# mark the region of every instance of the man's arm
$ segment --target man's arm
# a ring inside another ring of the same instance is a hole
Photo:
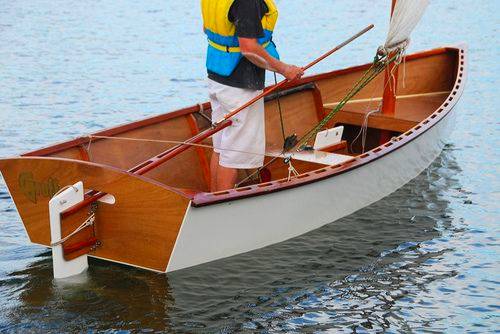
[[[238,37],[241,52],[247,59],[257,66],[272,71],[280,73],[289,80],[299,79],[304,73],[302,68],[292,65],[287,64],[271,56],[258,42],[256,38],[250,38]]]

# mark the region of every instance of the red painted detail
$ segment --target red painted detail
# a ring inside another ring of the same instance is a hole
[[[92,237],[84,241],[78,242],[68,245],[63,245],[63,249],[64,255],[68,255],[81,250],[88,247],[92,247],[96,245],[98,240],[94,237]]]
[[[261,183],[263,183],[270,182],[272,178],[271,175],[272,177],[270,170],[267,168],[262,168],[259,173],[260,175],[260,179]]]

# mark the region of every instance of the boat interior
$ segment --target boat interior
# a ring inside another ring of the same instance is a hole
[[[379,75],[350,101],[331,120],[325,128],[343,127],[341,138],[327,147],[295,153],[292,158],[294,169],[300,174],[320,169],[327,165],[342,164],[385,143],[380,139],[396,137],[418,125],[440,107],[450,95],[456,79],[459,58],[458,49],[443,48],[408,56],[400,69],[395,114],[385,114],[371,111],[380,109],[384,85],[384,73]],[[72,142],[24,154],[24,156],[41,156],[60,157],[93,162],[128,170],[141,165],[175,145],[166,141],[183,141],[210,127],[210,107],[208,103],[199,106],[195,106],[96,133],[94,138],[81,138]],[[282,110],[285,135],[297,134],[299,138],[310,130],[337,105],[369,66],[363,65],[304,78],[280,92],[272,94],[265,99],[266,152],[265,163],[272,161],[264,170],[245,183],[254,184],[287,178],[289,171],[284,159],[272,159],[280,155],[283,145],[278,99]],[[209,167],[212,151],[211,140],[207,139],[201,143],[206,146],[195,146],[148,172],[144,176],[178,189],[188,194],[210,191]],[[240,170],[240,181],[251,174],[253,170]],[[363,152],[363,137],[360,133],[366,121],[366,130]]]

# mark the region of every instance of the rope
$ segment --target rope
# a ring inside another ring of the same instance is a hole
[[[284,161],[288,162],[289,167],[288,168],[288,174],[287,181],[290,181],[292,177],[292,173],[294,176],[298,176],[299,174],[297,170],[293,167],[292,163],[292,159],[293,158],[289,157]]]
[[[163,143],[172,144],[183,144],[191,146],[206,148],[228,151],[243,153],[262,156],[266,156],[266,154],[255,152],[241,150],[231,149],[216,147],[212,145],[195,143],[190,143],[182,141],[166,140],[161,140],[142,138],[119,137],[88,135],[89,138],[105,139],[118,140],[132,141],[147,142]]]
[[[320,122],[309,131],[299,140],[297,145],[298,147],[297,151],[303,150],[311,138],[324,128],[327,123],[342,109],[347,102],[364,88],[377,76],[392,62],[396,60],[399,54],[397,54],[389,59],[388,60],[387,55],[380,55],[377,53],[371,66],[355,84],[351,90],[346,95]]]
[[[399,56],[397,54],[389,59],[387,54],[379,54],[378,51],[371,66],[355,84],[351,90],[346,95],[331,112],[326,115],[323,119],[300,139],[295,146],[298,146],[297,152],[301,150],[306,146],[308,141],[322,129],[344,106],[347,102],[366,86],[392,62]],[[235,185],[235,188],[240,186],[244,182],[245,182],[275,161],[279,157],[275,157],[263,166],[259,168],[253,173]],[[290,180],[292,171],[289,170],[289,175],[288,180]],[[284,149],[282,153],[286,153]]]
[[[355,84],[351,90],[346,95],[323,119],[303,136],[294,146],[298,146],[297,152],[304,149],[310,139],[324,128],[324,127],[344,106],[347,102],[364,88],[392,62],[398,59],[401,61],[401,51],[389,59],[386,50],[379,49],[371,66]],[[151,142],[188,145],[236,152],[263,156],[267,155],[261,153],[222,148],[217,148],[211,145],[194,143],[190,143],[183,141],[161,140],[121,137],[115,137],[88,135],[89,139],[94,138],[120,140]],[[263,169],[275,161],[279,157],[275,157],[234,186],[237,187],[258,173]],[[281,127],[284,140],[286,139],[285,136],[284,125],[279,97],[279,92],[277,96],[277,101],[280,114]],[[289,168],[289,178],[291,178],[291,174],[297,172],[290,163]],[[365,120],[367,124],[368,116]],[[89,142],[89,150],[90,148],[90,140]],[[282,153],[286,153],[284,149]],[[274,81],[277,81],[276,76]]]
[[[376,112],[380,112],[382,106],[383,100],[381,99],[377,107],[373,110],[369,111],[371,107],[373,101],[373,97],[375,92],[376,86],[374,86],[372,90],[370,95],[371,97],[368,102],[369,102],[365,109],[365,115],[364,120],[357,135],[355,137],[351,142],[349,146],[350,152],[354,152],[353,145],[361,135],[362,137],[362,150],[361,154],[364,153],[367,133],[368,127],[368,119],[372,114]],[[382,91],[385,91],[386,87],[391,83],[390,79],[385,84]]]
[[[212,145],[203,144],[195,143],[187,143],[182,141],[164,140],[147,139],[141,138],[118,137],[100,136],[92,135],[88,135],[89,138],[105,139],[120,140],[128,141],[151,142],[161,143],[176,144],[184,144],[199,147],[214,149],[229,151],[262,156],[268,156],[268,155],[260,153],[240,150],[221,148],[216,147]],[[235,185],[235,188],[239,187],[239,185],[252,178],[264,168],[268,166],[280,157],[273,157],[269,162],[264,165]]]
[[[80,225],[72,232],[70,234],[63,238],[57,241],[50,244],[51,248],[52,247],[59,245],[63,243],[72,237],[85,228],[89,226],[94,226],[95,220],[95,209],[92,209],[91,215]],[[75,192],[79,192],[78,188],[73,185],[66,185],[60,189],[53,195],[51,199],[55,197],[63,192],[68,189],[72,187]],[[61,200],[60,203],[61,205],[66,203],[67,201],[65,200]],[[95,229],[93,233],[95,237]]]
[[[365,114],[363,122],[361,128],[357,135],[352,141],[350,145],[351,152],[353,152],[353,145],[361,135],[361,139],[362,149],[361,153],[364,153],[367,133],[368,127],[368,119],[371,114],[379,112],[379,109],[375,109]]]
[[[92,213],[86,220],[71,233],[65,237],[57,241],[50,244],[51,248],[52,247],[59,245],[63,243],[72,237],[85,228],[94,224],[95,220],[95,213]]]

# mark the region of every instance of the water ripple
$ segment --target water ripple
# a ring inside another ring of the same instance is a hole
[[[455,131],[441,156],[415,180],[385,199],[321,229],[271,247],[168,275],[160,275],[91,259],[89,272],[67,285],[52,280],[51,252],[30,243],[1,178],[0,188],[0,332],[30,332],[129,331],[192,333],[269,333],[478,332],[493,331],[498,328],[499,294],[499,181],[498,115],[494,101],[498,95],[497,26],[498,1],[445,1],[433,2],[412,37],[411,51],[452,44],[462,39],[469,43],[471,70],[466,90],[457,109],[459,116]],[[0,54],[2,66],[0,85],[0,157],[9,156],[125,122],[151,116],[206,100],[204,57],[206,41],[200,32],[199,1],[98,2],[5,1],[0,8],[2,39]],[[313,71],[320,72],[368,61],[385,34],[390,2],[374,7],[372,1],[320,1],[311,6],[310,1],[298,0],[281,7],[280,22],[276,40],[286,61],[302,64],[368,22],[373,22],[377,28],[328,60],[317,65]],[[457,38],[456,27],[466,27]],[[304,18],[315,18],[305,25]]]

